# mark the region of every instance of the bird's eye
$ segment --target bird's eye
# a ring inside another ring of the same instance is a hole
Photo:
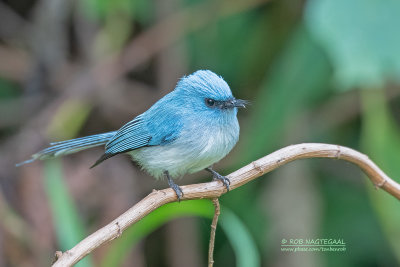
[[[210,107],[213,107],[215,104],[215,100],[208,98],[206,98],[205,101],[206,105]]]

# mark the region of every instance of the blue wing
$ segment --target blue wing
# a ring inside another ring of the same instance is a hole
[[[161,109],[157,102],[153,107],[153,108],[137,117],[120,128],[110,141],[105,145],[105,152],[96,162],[91,168],[92,168],[109,158],[121,153],[125,153],[142,147],[148,146],[163,145],[171,142],[175,140],[180,131],[180,121],[172,110]]]
[[[118,154],[123,153],[142,147],[147,146],[152,137],[148,131],[143,119],[141,114],[135,118],[129,122],[119,129],[110,141],[106,144],[105,148],[105,152],[95,163],[91,168],[96,166],[105,160],[114,156]]]
[[[141,116],[138,116],[133,120],[126,124],[121,128],[117,132],[113,138],[107,143],[105,149],[106,149],[105,153],[114,154],[122,153],[130,151],[148,145],[152,137],[147,128]]]

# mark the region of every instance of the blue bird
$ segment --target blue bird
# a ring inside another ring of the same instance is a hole
[[[214,171],[211,166],[227,155],[239,140],[239,126],[237,118],[237,109],[246,107],[247,101],[234,98],[228,85],[223,78],[208,70],[200,70],[188,76],[181,78],[174,90],[162,98],[146,111],[135,118],[116,131],[88,136],[70,140],[52,143],[51,146],[33,155],[30,160],[17,164],[17,166],[34,161],[48,159],[73,153],[96,146],[105,145],[105,152],[94,164],[91,168],[118,154],[125,153],[129,154],[143,169],[156,178],[166,177],[169,185],[176,193],[179,201],[183,195],[182,189],[171,179],[180,177],[187,173],[194,173],[204,169],[211,172],[214,180],[221,180],[229,191],[230,180]]]

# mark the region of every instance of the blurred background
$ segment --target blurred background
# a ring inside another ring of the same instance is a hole
[[[92,0],[78,1],[56,0],[0,0],[0,203],[0,266],[50,266],[55,251],[70,249],[83,238],[111,221],[155,189],[167,188],[166,181],[156,181],[141,171],[124,155],[117,156],[92,169],[88,169],[102,153],[101,147],[52,161],[38,162],[15,168],[15,163],[28,159],[30,155],[46,147],[49,142],[115,130],[148,108],[161,97],[172,90],[180,77],[199,69],[210,69],[224,77],[236,97],[251,100],[252,106],[239,112],[241,135],[239,143],[229,155],[214,167],[224,175],[283,146],[304,142],[322,142],[347,146],[365,153],[396,181],[400,180],[400,2],[396,0],[375,1],[371,0],[252,0],[230,1],[172,0]],[[291,163],[221,197],[222,213],[216,235],[215,266],[400,266],[400,203],[382,190],[376,190],[357,167],[343,161],[311,159]],[[128,230],[119,238],[97,249],[76,266],[205,266],[213,206],[209,200],[200,200],[168,205],[159,209]],[[343,239],[347,252],[281,252],[281,240],[326,238]],[[212,178],[204,171],[178,181],[180,185],[208,181]]]

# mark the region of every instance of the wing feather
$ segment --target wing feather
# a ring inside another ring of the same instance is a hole
[[[176,103],[171,100],[173,100],[171,95],[167,95],[156,103],[147,111],[121,127],[105,146],[105,152],[96,162],[91,168],[99,164],[105,160],[121,153],[125,153],[139,148],[149,146],[166,145],[176,140],[179,135],[182,128],[182,115],[176,107]]]
[[[95,163],[91,168],[92,168],[99,164],[105,160],[119,154],[134,150],[141,147],[147,146],[151,140],[151,136],[143,120],[142,115],[139,115],[138,117],[124,125],[124,126],[120,128],[110,141],[106,144],[105,148],[105,152]]]

